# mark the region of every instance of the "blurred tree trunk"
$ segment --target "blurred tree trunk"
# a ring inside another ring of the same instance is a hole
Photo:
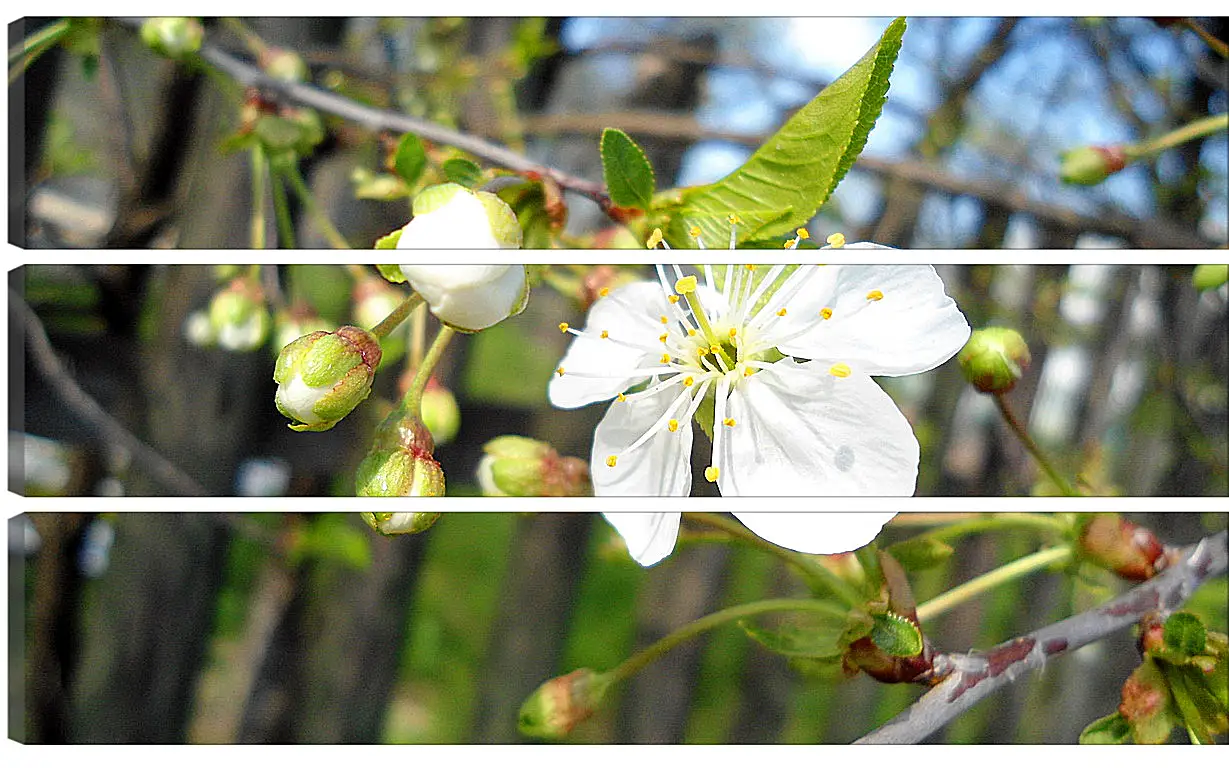
[[[61,55],[59,45],[42,54],[9,88],[10,139],[8,146],[8,242],[19,247],[25,247],[27,243],[27,229],[26,216],[30,181],[34,179],[43,158],[43,140],[56,91]],[[26,17],[8,24],[8,44],[10,51],[27,37],[54,22],[49,18]]]
[[[182,743],[185,739],[196,680],[202,665],[216,609],[215,600],[221,582],[228,531],[213,516],[181,513],[121,513],[114,516],[115,538],[107,572],[87,589],[82,621],[80,661],[70,695],[69,740],[81,743]]]

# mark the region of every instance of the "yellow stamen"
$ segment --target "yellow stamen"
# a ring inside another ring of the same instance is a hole
[[[829,368],[829,373],[834,376],[840,378],[848,377],[852,372],[850,367],[843,363],[837,363]]]
[[[671,361],[671,356],[665,352],[660,359],[661,364],[667,364]]]
[[[609,332],[606,330],[602,330],[600,334],[600,338],[605,339],[609,338]]]
[[[788,311],[784,307],[777,311],[777,316],[782,317],[786,316]]]
[[[694,378],[691,376],[686,376],[682,383],[686,387],[691,387],[694,383]]]
[[[598,295],[603,298],[607,297],[609,294],[611,289],[608,287],[603,287],[598,291]]]
[[[664,343],[668,340],[669,334],[667,333],[663,333],[659,338],[659,342]]]
[[[680,299],[679,295],[672,294],[667,297],[668,302],[672,304],[677,304]]]
[[[726,418],[723,422],[724,425],[728,427],[735,427],[736,423],[735,419],[731,418]]]
[[[733,225],[741,223],[740,217],[735,214],[730,214],[727,218],[728,222]]]
[[[867,299],[871,301],[878,301],[884,299],[884,294],[879,290],[871,290],[866,296]]]
[[[689,328],[691,329],[688,329],[688,334],[691,338],[697,335],[697,330],[693,328]]]
[[[711,467],[706,468],[704,474],[706,479],[710,482],[715,482],[719,479],[720,472],[717,467],[709,466]]]
[[[676,292],[682,294],[695,293],[698,282],[696,276],[687,276],[677,280],[674,286]]]
[[[669,319],[666,315],[662,315],[660,318],[660,322],[663,324],[667,324],[669,323]]]
[[[791,239],[786,241],[783,246],[784,249],[793,249],[797,245],[799,241],[795,238],[796,239]]]
[[[745,367],[743,372],[744,376],[751,376],[755,371],[755,369],[749,366]]]
[[[569,330],[570,326],[567,322],[562,322],[557,326],[561,332],[565,333]]]
[[[832,316],[833,312],[831,308],[826,307],[821,310],[819,314],[825,320],[829,320]]]
[[[670,419],[667,425],[668,431],[672,432],[676,432],[679,426],[679,422],[675,419]]]
[[[625,394],[621,393],[619,394],[618,394],[616,399],[620,402],[626,402],[627,399]]]
[[[843,248],[846,243],[846,239],[844,235],[840,233],[834,233],[826,239],[827,244],[831,247],[835,249]]]
[[[809,231],[805,228],[800,228],[796,230],[796,235],[801,239],[808,239],[810,236]]]
[[[656,227],[646,242],[646,244],[648,249],[655,249],[664,239],[661,229]]]
[[[689,228],[689,235],[693,238],[698,238],[701,233],[701,229],[697,226],[694,225]]]
[[[732,339],[734,339],[737,335],[737,328],[731,328],[728,332],[728,336]]]
[[[555,371],[557,375],[561,377],[562,376],[564,375],[565,371],[563,367],[559,367]]]
[[[612,468],[616,466],[617,460],[617,455],[611,455],[606,458],[605,462],[607,466]]]

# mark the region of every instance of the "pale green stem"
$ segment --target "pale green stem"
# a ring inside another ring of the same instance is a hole
[[[8,60],[10,64],[15,60],[34,51],[40,51],[58,42],[60,37],[64,35],[69,29],[69,19],[62,19],[54,23],[44,27],[23,40],[19,45],[13,47],[8,50]]]
[[[397,328],[414,309],[421,305],[424,300],[418,293],[414,293],[399,305],[385,318],[369,331],[379,339],[385,338]]]
[[[1044,533],[1053,533],[1063,537],[1070,531],[1067,524],[1051,515],[1035,513],[984,513],[976,517],[957,521],[928,530],[909,539],[933,539],[948,541],[966,536],[993,530],[1018,528],[1036,530]]]
[[[689,623],[627,659],[606,675],[612,684],[629,678],[681,643],[729,622],[762,614],[776,612],[805,611],[819,613],[843,622],[848,618],[848,612],[825,602],[807,599],[781,598],[754,602],[721,610]]]
[[[411,414],[420,415],[421,411],[421,399],[433,370],[441,358],[449,342],[455,334],[454,330],[446,325],[442,325],[435,339],[427,351],[421,364],[416,371],[414,378],[408,388],[403,402]]]
[[[309,215],[331,246],[336,249],[349,249],[350,245],[340,233],[317,204],[314,197],[300,174],[297,164],[294,159],[280,164],[283,172]]]
[[[1133,160],[1156,155],[1164,151],[1194,139],[1224,131],[1229,127],[1229,112],[1202,118],[1155,139],[1127,148],[1127,152]]]
[[[295,239],[293,222],[290,212],[289,205],[280,175],[271,173],[270,184],[273,200],[280,246],[289,249],[295,248]]]
[[[411,330],[409,362],[412,370],[416,370],[421,366],[425,344],[425,339],[428,315],[425,305],[421,305],[411,318]]]
[[[969,581],[918,606],[917,613],[919,622],[925,622],[942,614],[954,607],[982,594],[1030,574],[1070,560],[1073,555],[1072,546],[1066,544],[1042,550],[1006,564]]]
[[[1068,480],[1055,469],[1045,454],[1028,433],[1024,427],[1015,416],[1002,393],[995,392],[992,396],[1002,416],[1009,427],[1040,466],[1060,490],[1065,497],[1083,496],[1072,487]]]
[[[795,566],[805,573],[821,583],[836,596],[851,607],[864,604],[867,600],[855,587],[839,577],[812,556],[804,554],[778,546],[761,538],[740,524],[724,516],[715,513],[685,512],[684,517],[712,528],[720,530],[752,546],[767,552]]]
[[[260,144],[256,143],[253,147],[251,153],[252,179],[252,211],[250,237],[251,247],[258,250],[266,248],[265,232],[266,228],[265,215],[265,169],[264,150]]]

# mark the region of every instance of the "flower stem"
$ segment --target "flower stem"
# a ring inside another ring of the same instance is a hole
[[[70,25],[68,19],[62,19],[34,33],[23,40],[21,44],[8,50],[8,62],[9,66],[8,81],[10,86],[41,56],[57,44],[70,30]]]
[[[290,212],[288,200],[279,175],[271,173],[270,188],[272,193],[280,247],[290,249],[295,248],[294,224]]]
[[[259,250],[266,248],[265,232],[266,228],[265,215],[265,163],[263,146],[256,142],[251,151],[252,181],[252,215],[250,229],[250,242],[253,249]]]
[[[940,525],[910,539],[932,539],[947,541],[982,532],[1007,528],[1033,529],[1045,533],[1054,533],[1065,537],[1069,532],[1069,526],[1062,520],[1058,519],[1052,514],[1028,513],[977,513],[975,516]]]
[[[385,338],[397,328],[414,309],[424,302],[422,296],[415,292],[406,299],[385,318],[369,331],[379,339]]]
[[[302,177],[295,160],[290,160],[280,164],[282,172],[289,181],[296,194],[313,221],[334,249],[349,249],[350,245],[340,233],[317,204],[314,197]]]
[[[1132,160],[1156,155],[1164,151],[1197,138],[1215,133],[1229,128],[1229,112],[1202,118],[1155,139],[1132,147],[1130,152]]]
[[[753,602],[721,610],[687,624],[627,659],[608,674],[610,684],[626,680],[681,643],[729,622],[757,615],[774,612],[806,611],[820,613],[837,620],[845,621],[849,613],[826,602],[810,599],[780,598]]]
[[[1204,28],[1194,18],[1186,18],[1181,22],[1203,40],[1206,45],[1222,57],[1229,58],[1229,46],[1223,41],[1213,35]]]
[[[1072,487],[1068,480],[1055,469],[1045,454],[1035,442],[1017,419],[1002,393],[997,392],[992,395],[1001,414],[1009,427],[1048,476],[1058,487],[1064,496],[1073,497],[1082,495]]]
[[[925,622],[942,614],[954,607],[984,593],[1027,575],[1051,566],[1070,560],[1073,554],[1071,545],[1064,544],[1042,550],[999,567],[969,581],[918,606],[917,613],[919,622]]]
[[[443,325],[425,355],[421,364],[416,371],[414,378],[408,388],[403,402],[408,410],[415,415],[420,414],[421,399],[433,370],[441,358],[449,342],[455,334],[454,330],[447,325]]]
[[[840,578],[812,556],[807,555],[778,546],[759,537],[737,522],[716,513],[692,512],[684,512],[685,518],[724,532],[745,543],[769,553],[795,566],[806,575],[823,584],[826,588],[850,607],[858,606],[865,602],[865,597],[852,585]]]

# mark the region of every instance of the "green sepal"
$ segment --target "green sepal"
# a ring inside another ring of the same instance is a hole
[[[917,537],[888,546],[886,550],[906,571],[913,572],[926,570],[942,564],[948,560],[954,552],[953,548],[945,542],[932,537]]]
[[[656,186],[655,174],[645,153],[627,134],[616,128],[607,128],[602,131],[599,147],[603,166],[603,176],[610,198],[617,206],[649,210]]]
[[[789,657],[828,658],[841,656],[845,648],[848,625],[839,621],[806,621],[794,619],[774,630],[747,620],[737,622],[748,637],[775,653]],[[838,603],[829,603],[835,608],[842,608]]]
[[[1082,731],[1079,737],[1079,745],[1097,745],[1126,744],[1131,738],[1131,728],[1127,720],[1119,713],[1115,712],[1092,722]]]

